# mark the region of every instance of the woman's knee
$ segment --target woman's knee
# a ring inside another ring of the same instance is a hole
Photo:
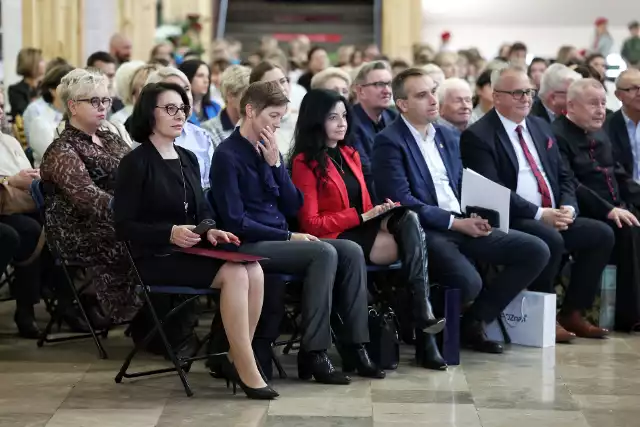
[[[223,289],[227,286],[231,286],[237,289],[244,289],[248,290],[249,286],[249,276],[247,270],[243,264],[237,263],[227,262],[219,270],[214,281],[214,285],[218,282]]]
[[[374,264],[390,264],[398,260],[398,246],[394,237],[388,232],[381,230],[376,237],[369,257]]]
[[[250,263],[244,265],[247,272],[249,282],[251,285],[255,285],[259,283],[264,283],[264,274],[261,266],[258,262],[254,262]]]

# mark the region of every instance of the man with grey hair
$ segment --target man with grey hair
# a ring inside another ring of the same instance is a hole
[[[614,159],[612,145],[602,126],[605,120],[606,98],[605,89],[599,81],[591,78],[574,82],[568,89],[567,115],[557,118],[553,125],[553,131],[566,161],[578,182],[576,193],[583,215],[605,222],[612,228],[615,234],[615,246],[614,251],[617,267],[615,325],[616,330],[631,331],[640,325],[640,227],[640,223],[637,218],[640,204],[640,185],[634,181]]]
[[[629,175],[633,177],[636,181],[640,183],[640,70],[631,68],[622,72],[616,80],[616,87],[615,94],[622,103],[622,107],[608,118],[605,127],[613,145],[615,160],[621,164]]]
[[[453,130],[454,134],[458,137],[471,123],[471,114],[473,105],[472,100],[472,92],[468,82],[459,78],[448,78],[438,88],[438,99],[440,107],[440,117],[437,123],[446,126]]]
[[[377,200],[374,188],[371,167],[371,158],[373,150],[373,143],[375,135],[383,129],[396,118],[397,113],[389,108],[392,97],[391,85],[392,77],[389,65],[383,61],[375,61],[363,65],[356,76],[353,84],[357,101],[353,108],[354,118],[353,128],[354,146],[360,155],[364,177],[369,191],[373,200]]]
[[[561,63],[554,63],[543,74],[541,78],[539,97],[533,104],[531,110],[531,114],[541,118],[550,123],[554,121],[556,117],[563,114],[566,109],[567,93],[568,88],[571,83],[582,78],[579,74]]]
[[[462,160],[465,166],[511,190],[510,227],[541,238],[548,246],[551,254],[549,262],[541,274],[528,288],[533,291],[555,293],[554,284],[566,252],[574,254],[571,277],[556,327],[556,342],[567,342],[576,337],[601,338],[609,332],[591,325],[585,318],[583,313],[590,308],[600,288],[600,277],[608,262],[614,239],[611,229],[600,221],[577,216],[578,208],[573,177],[564,166],[559,149],[549,125],[541,118],[529,116],[535,90],[525,70],[510,66],[493,73],[492,80],[494,104],[495,108],[463,132],[460,141]]]

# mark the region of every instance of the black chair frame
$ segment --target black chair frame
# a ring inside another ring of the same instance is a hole
[[[198,342],[198,346],[189,357],[179,357],[170,344],[163,327],[171,318],[185,307],[202,296],[219,296],[219,290],[213,289],[199,289],[187,287],[169,286],[148,286],[142,280],[129,247],[128,242],[126,251],[132,266],[138,284],[137,288],[141,291],[144,301],[147,305],[154,323],[153,329],[147,333],[143,340],[135,345],[128,355],[115,378],[115,383],[121,383],[123,378],[129,379],[174,372],[178,374],[187,396],[192,398],[193,392],[186,375],[194,361],[207,359],[211,357],[226,355],[227,352],[208,354],[197,356],[201,349],[211,339],[211,332]],[[149,343],[156,333],[161,337],[166,352],[174,367],[128,373],[128,369],[135,355]],[[188,296],[185,300],[171,310],[161,319],[158,315],[151,300],[150,294],[158,294]]]

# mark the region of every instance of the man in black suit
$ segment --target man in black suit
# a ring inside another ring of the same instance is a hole
[[[528,116],[535,93],[525,71],[515,66],[495,71],[492,77],[493,95],[495,108],[467,129],[461,136],[461,153],[464,166],[473,170],[511,190],[511,227],[539,237],[548,244],[551,255],[548,265],[529,289],[549,293],[554,292],[554,280],[560,269],[565,251],[572,252],[575,260],[572,267],[571,282],[567,290],[556,328],[556,338],[558,342],[570,341],[574,335],[585,337],[603,337],[609,332],[591,325],[584,317],[583,312],[592,306],[594,299],[600,288],[600,277],[607,263],[614,244],[613,231],[604,223],[591,219],[576,217],[578,211],[573,176],[564,166],[559,150],[548,125],[541,119]]]
[[[530,114],[541,118],[551,124],[557,116],[564,114],[566,107],[566,100],[568,87],[572,82],[581,78],[579,74],[564,65],[559,63],[554,63],[546,69],[541,78],[539,97],[532,105]]]
[[[615,93],[623,105],[621,109],[617,111],[608,118],[605,127],[613,146],[614,159],[621,164],[629,175],[640,183],[640,71],[632,68],[622,72],[616,80],[616,89]]]
[[[584,79],[571,84],[568,93],[568,111],[566,116],[559,117],[553,124],[553,130],[559,146],[567,165],[575,175],[578,183],[576,193],[581,212],[585,216],[607,222],[615,233],[615,258],[617,266],[615,326],[617,330],[631,331],[640,325],[640,232],[640,223],[637,218],[640,201],[640,187],[614,158],[611,142],[602,128],[605,118],[606,95],[603,85],[596,79]]]

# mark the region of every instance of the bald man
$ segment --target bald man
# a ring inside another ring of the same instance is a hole
[[[122,34],[116,33],[111,37],[110,42],[110,54],[118,61],[118,65],[127,62],[131,59],[132,48],[132,44],[129,38]]]
[[[640,183],[640,71],[636,69],[628,69],[620,74],[616,81],[616,87],[615,94],[622,103],[622,108],[610,116],[605,125],[607,133],[613,145],[613,151],[615,158],[636,181]]]
[[[615,329],[623,331],[631,331],[640,325],[640,227],[640,223],[637,218],[640,201],[640,185],[614,160],[612,144],[603,128],[605,118],[606,92],[600,81],[593,79],[585,79],[574,82],[569,88],[567,96],[567,114],[557,118],[553,124],[553,131],[567,166],[571,169],[578,183],[576,192],[581,214],[608,223],[615,233],[615,242],[614,255],[617,266]]]
[[[460,147],[464,166],[473,170],[511,190],[510,227],[541,238],[548,246],[551,254],[549,262],[538,278],[529,286],[529,290],[552,293],[565,253],[573,253],[575,261],[572,265],[571,280],[566,292],[562,308],[557,317],[556,339],[559,343],[569,341],[574,337],[601,338],[609,332],[590,324],[584,316],[584,312],[592,307],[594,300],[600,289],[600,277],[609,260],[614,243],[614,232],[603,222],[580,216],[575,193],[574,179],[564,166],[562,158],[550,126],[541,118],[528,116],[535,92],[525,71],[513,65],[492,72],[494,109],[462,133]]]

